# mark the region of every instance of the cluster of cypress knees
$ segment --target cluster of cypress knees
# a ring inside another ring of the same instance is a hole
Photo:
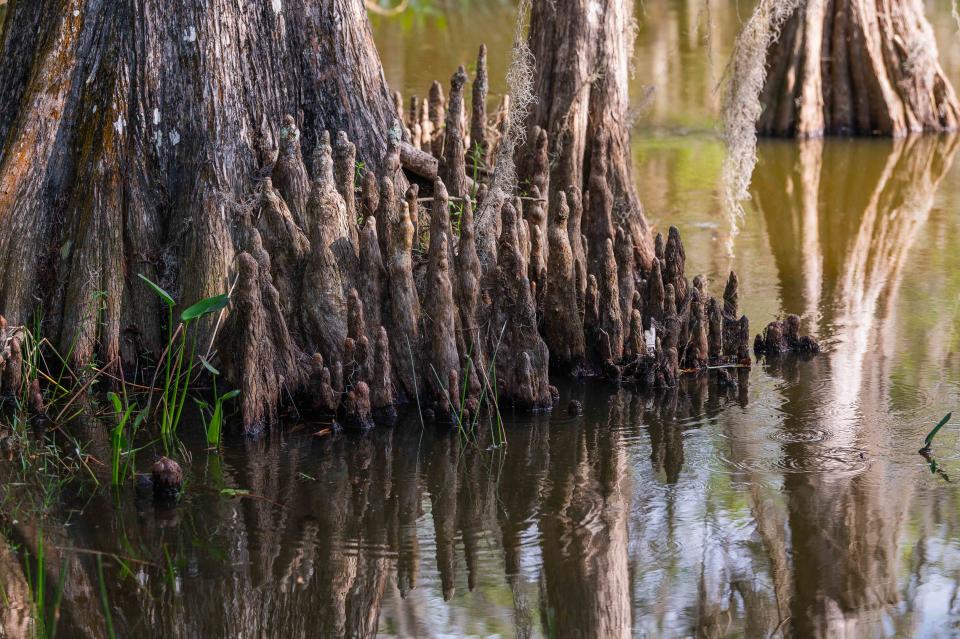
[[[417,402],[424,414],[444,422],[475,418],[485,405],[497,409],[506,404],[534,411],[551,409],[559,399],[548,375],[595,375],[651,387],[675,385],[679,374],[713,368],[721,383],[736,384],[726,368],[750,366],[748,319],[738,311],[738,278],[732,271],[720,299],[709,294],[704,277],[686,278],[684,248],[677,228],[655,238],[653,256],[646,259],[624,223],[615,220],[612,194],[607,181],[606,141],[601,134],[593,143],[587,192],[571,186],[556,193],[555,206],[548,206],[549,157],[546,132],[535,127],[518,151],[518,196],[500,198],[491,206],[491,162],[509,118],[509,98],[505,98],[491,124],[486,115],[486,50],[480,49],[469,128],[464,103],[465,72],[462,66],[453,77],[449,100],[435,81],[426,100],[413,99],[407,112],[396,94],[397,116],[378,175],[358,164],[356,148],[341,131],[333,141],[324,133],[305,163],[295,119],[286,117],[277,140],[262,134],[255,203],[238,218],[236,280],[229,317],[217,344],[226,373],[242,390],[244,431],[253,433],[277,419],[277,407],[287,396],[355,427],[372,427],[375,417],[393,418],[398,405]],[[758,350],[789,350],[796,346],[774,327],[757,340]],[[20,351],[16,336],[4,341],[7,387]]]

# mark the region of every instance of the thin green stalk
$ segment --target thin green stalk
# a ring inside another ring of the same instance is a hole
[[[186,402],[186,396],[192,380],[192,374],[194,367],[192,363],[194,359],[196,346],[196,335],[190,340],[190,355],[187,361],[186,379],[183,385],[182,391],[176,406],[176,412],[173,423],[174,431],[178,428],[184,406]]]
[[[97,554],[96,558],[99,587],[100,600],[104,617],[106,631],[107,635],[110,639],[114,639],[116,636],[109,604],[109,600],[104,577],[102,555]]]

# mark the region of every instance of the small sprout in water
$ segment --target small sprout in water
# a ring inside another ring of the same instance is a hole
[[[931,450],[932,441],[939,431],[951,420],[952,412],[944,416],[940,421],[928,434],[925,439],[923,448],[920,449],[919,454],[924,455],[929,454]]]

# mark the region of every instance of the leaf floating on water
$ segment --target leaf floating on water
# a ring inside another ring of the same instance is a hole
[[[952,412],[944,416],[941,420],[930,432],[925,438],[924,447],[926,448],[930,448],[933,439],[943,426],[947,424],[951,418]]]

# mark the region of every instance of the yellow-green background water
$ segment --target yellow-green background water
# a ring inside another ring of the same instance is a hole
[[[936,471],[917,453],[927,432],[945,413],[960,408],[960,181],[955,138],[762,142],[746,213],[729,255],[730,228],[720,202],[723,149],[716,136],[720,80],[736,31],[752,10],[750,2],[646,0],[636,8],[634,173],[649,220],[660,229],[676,224],[684,235],[689,276],[705,273],[718,291],[731,267],[741,276],[741,307],[755,331],[784,312],[797,312],[826,349],[814,359],[758,362],[735,391],[688,379],[677,390],[642,393],[594,383],[562,385],[561,407],[572,397],[584,402],[584,415],[507,416],[508,447],[494,450],[421,425],[415,417],[363,437],[318,438],[296,428],[259,442],[229,441],[222,456],[194,453],[185,501],[171,512],[131,499],[63,497],[44,526],[49,544],[98,550],[146,561],[108,570],[108,592],[116,624],[129,636],[200,636],[607,637],[626,627],[633,636],[796,636],[800,637],[953,636],[960,627],[960,466],[957,425],[951,423],[935,440]],[[501,92],[516,16],[513,2],[411,0],[411,10],[398,17],[372,20],[388,81],[408,98],[472,62],[481,43],[489,45],[492,93]],[[95,584],[71,577],[64,623],[73,630],[97,628],[102,615]],[[956,85],[960,79],[960,37],[947,4],[928,4],[944,66]],[[9,630],[26,612],[10,603],[1,620]],[[77,555],[78,575],[91,574],[91,555]],[[230,498],[221,488],[250,490],[250,498]],[[16,595],[19,581],[9,578],[3,592]],[[0,577],[12,557],[0,550]]]

